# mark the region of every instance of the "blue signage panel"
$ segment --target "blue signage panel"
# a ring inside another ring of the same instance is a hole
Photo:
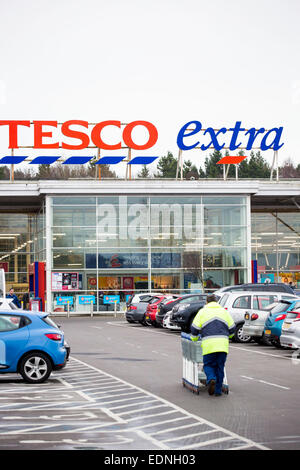
[[[94,305],[95,303],[95,296],[93,295],[82,295],[78,297],[79,301],[79,304],[84,305],[93,303]]]
[[[60,296],[56,298],[57,305],[67,305],[69,302],[69,305],[73,305],[73,296]]]
[[[98,268],[139,268],[148,268],[148,253],[103,253],[98,255]],[[160,252],[158,253],[151,253],[151,260],[152,268],[181,268],[181,253],[170,253]],[[96,259],[97,260],[96,254],[90,253],[86,255],[86,269],[97,269]]]
[[[104,295],[103,298],[103,303],[106,304],[113,304],[114,302],[119,303],[120,303],[120,296],[118,295]]]

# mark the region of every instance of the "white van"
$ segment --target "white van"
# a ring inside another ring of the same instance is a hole
[[[261,310],[268,305],[282,299],[287,300],[296,300],[298,297],[282,292],[240,291],[238,292],[224,292],[218,302],[224,308],[228,310],[236,325],[236,328],[234,336],[234,340],[237,342],[246,343],[251,341],[252,337],[243,333],[243,327],[245,319],[244,316],[246,311],[251,313],[252,310]]]

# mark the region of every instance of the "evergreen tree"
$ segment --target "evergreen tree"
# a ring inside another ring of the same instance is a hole
[[[219,178],[223,176],[223,170],[222,166],[217,163],[222,157],[222,153],[218,150],[214,150],[209,156],[210,157],[206,157],[204,165],[205,165],[205,174],[207,178]]]
[[[150,172],[148,167],[147,165],[143,165],[142,169],[141,170],[138,174],[138,178],[148,178],[150,176]]]
[[[163,178],[175,178],[176,176],[177,164],[177,160],[170,151],[169,153],[168,151],[167,156],[165,156],[161,157],[158,162],[157,167],[159,173],[155,175],[156,177]]]

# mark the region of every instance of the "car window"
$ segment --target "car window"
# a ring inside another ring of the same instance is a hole
[[[149,304],[151,304],[156,302],[161,298],[159,297],[154,297],[150,299]]]
[[[179,302],[180,304],[189,303],[191,302],[191,297],[185,297],[187,298],[182,298]]]
[[[294,301],[295,300],[295,296],[283,295],[281,298],[284,300]]]
[[[222,296],[219,302],[219,304],[223,307],[226,303],[227,300],[229,296],[229,294],[226,294]]]
[[[289,308],[290,304],[286,303],[280,303],[282,302],[278,303],[272,308],[271,312],[272,316],[274,314],[280,313],[285,311]]]
[[[6,315],[1,315],[0,318],[0,332],[2,332],[14,330],[19,329],[20,325],[21,318],[20,316]]]
[[[57,328],[58,328],[58,327],[54,321],[47,316],[45,317],[43,317],[42,320],[49,325],[54,327]]]
[[[234,308],[246,309],[251,308],[251,297],[249,296],[239,296],[234,302],[232,306]]]
[[[260,295],[255,295],[253,301],[253,307],[254,309],[265,310],[271,304],[278,300],[278,297],[274,295],[268,295],[262,294]]]

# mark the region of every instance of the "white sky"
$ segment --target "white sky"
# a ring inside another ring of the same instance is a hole
[[[295,164],[300,163],[299,147],[300,109],[300,26],[300,0],[188,0],[25,0],[0,0],[0,119],[58,120],[80,119],[95,122],[112,119],[128,122],[141,119],[153,122],[158,129],[159,139],[155,147],[146,154],[163,156],[169,150],[177,156],[177,133],[182,125],[191,120],[200,120],[204,127],[231,127],[240,119],[245,127],[284,127],[283,140],[285,144],[279,154],[280,162],[291,157]],[[7,129],[0,127],[0,157],[9,154]],[[190,158],[199,167],[208,152],[194,151],[184,153],[184,159]],[[123,175],[124,163],[111,168]],[[23,145],[31,143],[28,132],[23,135]],[[263,155],[271,162],[273,154],[271,150]]]

